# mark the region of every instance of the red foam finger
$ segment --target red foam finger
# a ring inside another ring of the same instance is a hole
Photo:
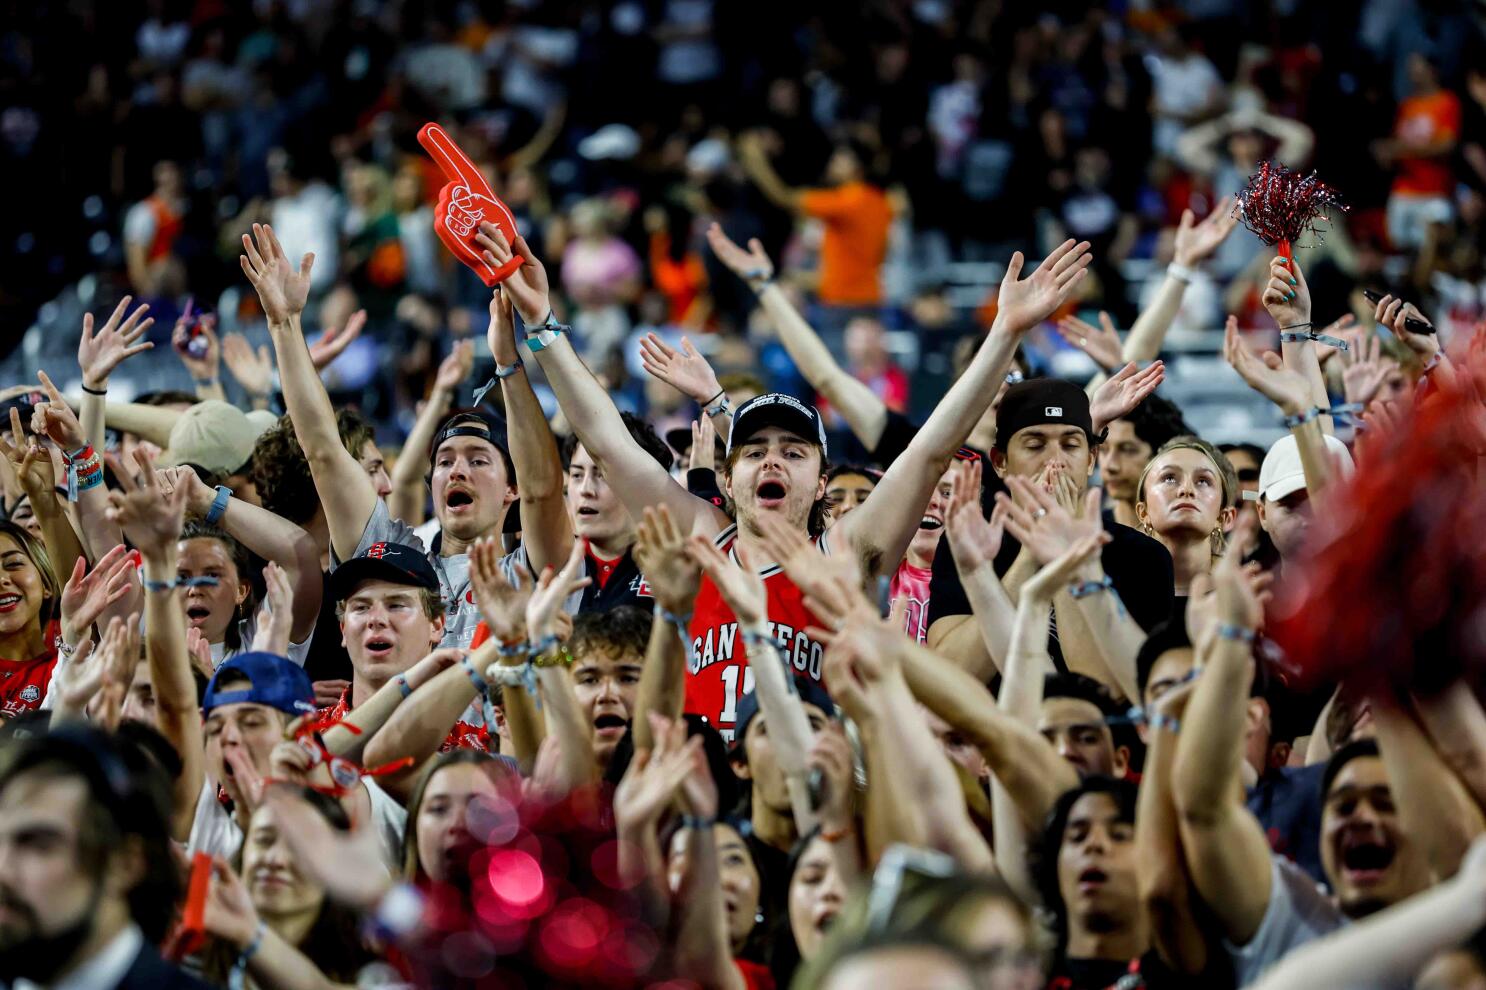
[[[518,234],[514,217],[504,203],[497,198],[482,174],[442,128],[430,122],[419,131],[417,139],[451,181],[440,190],[434,210],[435,232],[455,257],[478,274],[487,287],[494,287],[520,268],[523,260],[514,256],[502,264],[492,264],[477,240],[481,222],[488,222],[496,226],[510,243]]]

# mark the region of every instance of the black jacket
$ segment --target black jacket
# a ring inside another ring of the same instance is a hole
[[[144,944],[115,990],[210,990],[209,985],[164,960],[153,946]]]

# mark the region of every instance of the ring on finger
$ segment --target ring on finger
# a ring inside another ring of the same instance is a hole
[[[1047,515],[1049,510],[1040,507],[1032,513],[1034,519],[1039,519]]]

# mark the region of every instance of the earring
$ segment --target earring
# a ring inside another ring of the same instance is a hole
[[[1209,536],[1211,552],[1214,556],[1221,556],[1225,549],[1225,540],[1221,525],[1214,527]]]
[[[761,910],[756,912],[754,922],[755,920],[755,924],[760,924],[764,922],[765,916]]]

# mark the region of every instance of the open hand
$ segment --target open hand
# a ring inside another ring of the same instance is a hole
[[[994,562],[1000,551],[1004,536],[1005,510],[998,503],[989,521],[983,514],[980,498],[983,470],[981,460],[961,464],[951,477],[952,492],[945,516],[945,533],[957,567],[967,574]]]
[[[1019,336],[1046,319],[1064,305],[1072,296],[1074,288],[1082,281],[1092,259],[1089,242],[1075,242],[1070,238],[1052,252],[1028,278],[1020,278],[1026,260],[1021,252],[1014,253],[1007,267],[997,298],[996,325],[1005,325],[1014,335]]]
[[[257,293],[269,324],[281,324],[303,312],[308,298],[314,254],[306,252],[297,269],[293,268],[270,225],[254,223],[251,237],[245,233],[241,238],[245,253],[240,256],[240,265]]]
[[[450,353],[442,361],[437,372],[434,385],[435,389],[452,394],[467,380],[473,367],[473,340],[467,339],[454,343]]]
[[[86,557],[79,557],[63,589],[60,605],[64,641],[75,645],[86,637],[107,608],[126,597],[132,589],[134,562],[131,554],[125,546],[117,545],[102,556],[89,572]]]
[[[746,251],[729,238],[717,222],[710,224],[706,232],[708,243],[716,257],[728,268],[745,281],[756,284],[766,281],[773,276],[774,267],[758,238],[751,238]]]
[[[1195,222],[1195,216],[1190,209],[1183,211],[1173,242],[1173,262],[1188,267],[1193,267],[1209,257],[1227,237],[1239,221],[1233,213],[1234,197],[1228,196],[1216,203],[1212,211],[1200,222]]]
[[[367,314],[364,308],[352,313],[343,327],[327,329],[313,342],[308,345],[312,363],[317,372],[322,371],[340,355],[361,333],[367,322]]]
[[[364,821],[347,832],[333,830],[328,820],[290,787],[276,786],[266,789],[263,800],[271,808],[301,873],[313,882],[321,886],[332,899],[361,911],[372,910],[392,885],[391,878],[382,866],[381,840],[375,827]]]
[[[1101,327],[1097,328],[1076,316],[1064,316],[1055,326],[1055,330],[1066,342],[1084,352],[1104,371],[1111,372],[1122,364],[1123,345],[1108,312],[1100,311],[1098,315]]]
[[[722,391],[716,375],[706,358],[698,351],[686,336],[682,336],[680,350],[673,348],[652,331],[640,340],[641,362],[647,373],[667,384],[700,405],[717,398]]]
[[[717,587],[726,604],[732,609],[741,625],[745,626],[764,621],[767,617],[767,595],[763,581],[752,567],[740,543],[735,542],[734,547],[739,563],[735,563],[721,552],[711,540],[703,536],[693,534],[688,545],[688,552]]]
[[[77,354],[84,386],[97,390],[103,390],[112,371],[127,358],[153,348],[154,344],[148,341],[138,342],[154,323],[153,318],[143,318],[149,309],[148,304],[142,304],[126,317],[125,313],[133,299],[126,295],[119,303],[101,329],[94,335],[94,318],[92,314],[84,314],[82,332]]]
[[[188,347],[191,337],[190,330],[191,316],[183,314],[177,321],[172,332],[172,347],[194,380],[201,381],[218,379],[221,354],[221,345],[215,330],[215,317],[210,314],[200,316],[196,324],[202,339],[206,341],[205,352],[199,357],[191,353]]]
[[[109,493],[110,507],[107,514],[110,520],[121,527],[126,537],[146,555],[161,554],[179,539],[185,511],[186,493],[183,487],[178,487],[167,497],[161,490],[155,473],[153,459],[147,452],[135,450],[135,459],[141,470],[139,481],[134,480],[122,466],[115,473],[121,489]]]
[[[1279,354],[1268,352],[1261,358],[1255,355],[1242,340],[1238,332],[1236,316],[1229,315],[1225,328],[1224,355],[1228,362],[1249,386],[1276,404],[1286,416],[1296,415],[1306,410],[1309,400],[1309,390],[1306,380],[1298,371],[1285,367]]]
[[[221,347],[223,359],[230,373],[246,392],[255,397],[267,397],[271,389],[274,366],[269,347],[263,344],[255,351],[244,335],[234,333],[223,336]]]
[[[1084,511],[1079,515],[1070,512],[1055,495],[1021,478],[1009,477],[1007,482],[1014,498],[998,493],[997,498],[998,505],[1005,505],[1005,526],[1040,565],[1046,567],[1077,543],[1103,530],[1099,509],[1101,494],[1100,488],[1092,488],[1084,496]]]
[[[471,546],[469,553],[469,570],[471,586],[482,615],[494,638],[503,643],[516,643],[526,638],[526,607],[532,595],[532,585],[528,582],[522,587],[514,585],[508,580],[500,564],[503,554],[498,537],[484,537]]]
[[[1396,360],[1381,353],[1381,340],[1374,334],[1361,341],[1354,341],[1352,349],[1343,355],[1344,367],[1342,375],[1345,401],[1367,407],[1374,399],[1390,375],[1397,371],[1399,366]]]
[[[1111,423],[1129,414],[1164,381],[1164,362],[1157,360],[1143,370],[1134,362],[1130,362],[1103,382],[1095,392],[1090,401],[1090,413],[1095,434],[1099,434]]]
[[[587,540],[579,539],[574,541],[573,548],[561,571],[554,573],[552,566],[545,568],[526,606],[526,623],[528,634],[533,642],[539,642],[556,631],[556,617],[568,596],[591,583],[591,578],[577,576],[584,564],[587,546]]]
[[[11,435],[8,440],[0,433],[0,451],[10,462],[22,489],[34,507],[48,499],[55,499],[55,474],[51,457],[36,435],[28,438],[23,430],[18,409],[12,405],[10,412]]]
[[[693,556],[687,552],[687,539],[667,507],[662,504],[657,506],[647,506],[637,528],[637,537],[633,550],[634,557],[657,602],[666,610],[678,615],[687,613],[696,597],[699,585],[700,568]]]

